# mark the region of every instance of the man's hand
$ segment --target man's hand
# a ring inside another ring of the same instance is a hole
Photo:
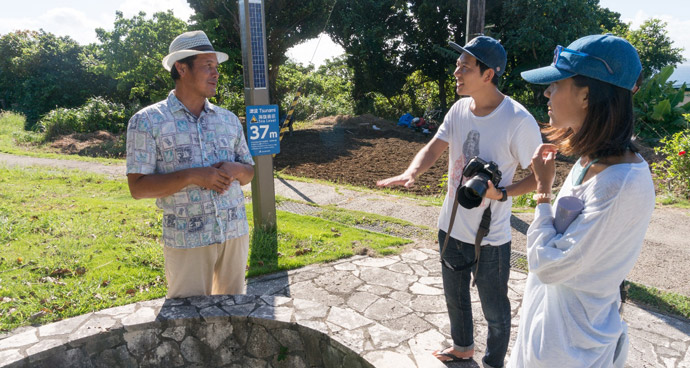
[[[234,178],[223,170],[213,167],[206,167],[204,168],[199,168],[195,169],[193,182],[205,189],[213,190],[221,194],[228,190]]]
[[[234,180],[239,180],[240,185],[244,185],[250,182],[254,175],[254,170],[253,166],[245,164],[238,162],[219,162],[211,166],[224,172]]]
[[[165,174],[148,174],[148,175],[133,173],[127,175],[130,192],[133,198],[137,199],[146,198],[160,198],[172,195],[178,192],[188,185],[196,185],[205,189],[213,190],[219,193],[224,193],[229,187],[232,182],[233,178],[222,170],[212,167],[202,167],[200,168],[191,168]]]
[[[377,186],[382,187],[395,186],[402,185],[406,188],[409,188],[413,186],[415,182],[415,177],[407,173],[403,173],[403,174],[396,176],[384,179],[377,181]]]
[[[488,183],[488,187],[485,196],[488,199],[494,200],[498,200],[502,199],[502,192],[495,187],[493,183],[489,180]]]
[[[377,186],[384,187],[402,185],[406,188],[411,188],[414,184],[417,176],[421,175],[433,165],[448,146],[448,143],[435,137],[431,141],[418,152],[409,166],[403,174],[377,181]]]

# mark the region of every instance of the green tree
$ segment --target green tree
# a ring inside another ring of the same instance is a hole
[[[16,31],[8,34],[0,36],[0,108],[5,109],[16,108],[21,92],[20,86],[27,73],[22,57],[24,50],[28,50],[33,46],[38,35],[38,32],[32,31]]]
[[[37,31],[18,31],[0,37],[0,87],[2,87],[2,98],[7,107],[24,113],[27,119],[27,127],[32,128],[40,116],[57,107],[74,107],[80,105],[89,97],[103,92],[103,88],[108,85],[107,80],[93,72],[88,65],[89,58],[84,48],[68,36],[59,37],[41,30]]]
[[[454,91],[447,91],[447,81],[451,79],[455,61],[458,55],[448,48],[448,41],[457,41],[460,45],[464,44],[464,35],[466,12],[466,6],[460,6],[456,3],[440,0],[418,0],[409,2],[409,8],[410,26],[404,34],[405,43],[410,46],[405,55],[406,59],[416,69],[420,70],[427,79],[435,82],[438,90],[438,101],[443,111],[447,111],[449,97],[453,100],[455,95]]]
[[[553,1],[531,0],[506,0],[500,6],[501,10],[487,15],[487,23],[495,23],[495,28],[491,29],[494,37],[501,40],[508,53],[508,60],[504,82],[504,92],[514,95],[522,102],[531,105],[542,105],[541,88],[527,84],[519,75],[523,71],[550,64],[553,58],[553,50],[558,45],[567,45],[577,39],[586,35],[601,33],[602,27],[608,27],[615,23],[616,13],[600,8],[598,0],[565,0]]]
[[[630,26],[626,25],[613,28],[613,33],[625,38],[636,48],[640,57],[643,68],[643,74],[646,79],[656,73],[666,66],[679,64],[685,60],[682,55],[684,48],[674,48],[672,40],[668,37],[668,33],[666,29],[667,23],[655,18],[647,19],[637,30],[630,30]]]
[[[410,25],[407,16],[407,1],[393,0],[362,0],[358,1],[341,1],[337,2],[328,27],[328,33],[335,42],[344,48],[347,54],[347,64],[353,71],[353,88],[352,97],[356,104],[356,113],[373,112],[374,97],[370,92],[377,92],[389,99],[399,93],[405,83],[406,76],[414,70],[411,65],[405,65],[402,58],[404,46],[401,35]]]
[[[116,91],[111,97],[117,102],[135,102],[144,105],[164,98],[174,86],[169,74],[163,67],[161,63],[163,58],[167,55],[170,42],[178,35],[188,30],[187,24],[173,15],[172,10],[155,13],[151,19],[147,19],[145,13],[141,12],[130,19],[124,18],[123,13],[117,11],[113,31],[107,31],[101,28],[96,29],[97,37],[101,43],[99,47],[103,63],[101,72],[117,81]]]
[[[297,2],[286,0],[267,0],[264,2],[269,85],[269,93],[272,102],[277,103],[283,97],[277,92],[276,85],[281,67],[287,60],[286,53],[288,49],[307,40],[317,37],[323,29],[334,0],[305,0]],[[187,0],[196,13],[193,17],[196,27],[205,31],[217,49],[227,52],[230,56],[229,68],[231,73],[241,73],[241,45],[240,26],[238,12],[238,4],[236,0]],[[234,88],[243,88],[240,84]]]
[[[653,142],[659,139],[670,135],[688,127],[687,121],[684,116],[690,113],[690,102],[683,104],[686,87],[685,82],[679,89],[673,88],[673,82],[669,80],[675,68],[671,66],[664,66],[661,71],[646,79],[633,97],[636,121],[636,132],[640,137],[649,139]]]
[[[352,70],[348,68],[344,58],[338,58],[328,60],[315,71],[313,65],[305,66],[289,60],[283,65],[277,85],[279,91],[284,97],[280,104],[287,108],[292,102],[298,87],[302,87],[302,94],[295,109],[294,116],[295,121],[306,120],[311,120],[325,116],[333,115],[352,114],[355,107],[351,98],[352,88]]]

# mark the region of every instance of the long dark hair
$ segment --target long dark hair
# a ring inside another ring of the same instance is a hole
[[[597,158],[622,155],[628,149],[634,152],[638,151],[632,141],[634,128],[633,104],[631,91],[608,83],[580,75],[572,77],[576,87],[588,87],[588,111],[582,126],[576,134],[571,128],[561,129],[550,128],[545,129],[547,139],[558,146],[561,153],[571,156],[587,156],[591,158]]]

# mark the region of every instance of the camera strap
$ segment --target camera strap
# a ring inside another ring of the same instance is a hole
[[[475,250],[475,258],[473,261],[459,267],[455,267],[443,258],[451,233],[453,227],[458,206],[459,187],[456,191],[456,195],[454,199],[448,230],[446,234],[440,256],[441,260],[442,266],[456,272],[464,270],[471,267],[475,264],[477,264],[473,272],[473,280],[472,285],[476,285],[476,276],[477,274],[481,249],[481,243],[483,239],[489,232],[491,217],[491,208],[489,204],[482,215],[482,218],[475,238],[475,242],[474,246]]]

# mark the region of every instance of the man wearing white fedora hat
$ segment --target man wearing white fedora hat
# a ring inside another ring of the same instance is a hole
[[[217,65],[229,59],[227,54],[215,51],[205,33],[200,30],[180,34],[169,46],[169,53],[162,61],[164,68],[170,72],[176,86],[166,99],[141,110],[130,119],[127,131],[127,173],[130,192],[134,198],[157,198],[156,205],[163,210],[163,236],[166,278],[168,285],[168,298],[220,294],[240,294],[245,292],[245,272],[249,243],[249,231],[241,186],[251,181],[254,174],[253,161],[245,140],[242,127],[236,115],[209,102],[208,98],[215,95],[219,74]]]

